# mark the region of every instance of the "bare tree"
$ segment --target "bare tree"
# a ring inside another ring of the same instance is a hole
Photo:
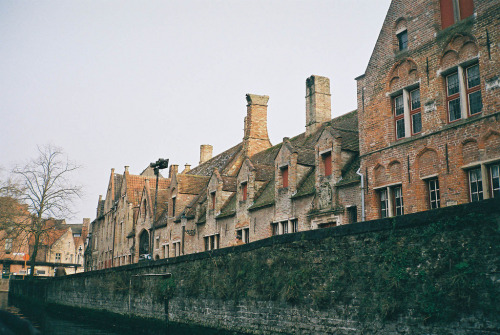
[[[50,230],[54,229],[53,225],[48,224],[47,218],[64,219],[73,214],[72,209],[72,205],[75,199],[81,197],[82,187],[71,182],[70,175],[80,167],[70,162],[64,152],[59,148],[48,145],[43,147],[38,147],[39,154],[37,158],[31,160],[25,165],[15,167],[12,172],[17,178],[19,185],[19,200],[26,205],[27,212],[29,213],[29,219],[24,221],[17,225],[19,231],[24,231],[25,235],[33,242],[33,249],[30,258],[30,267],[31,271],[30,275],[34,276],[34,269],[40,243]]]

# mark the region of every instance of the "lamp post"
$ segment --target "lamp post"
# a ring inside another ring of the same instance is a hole
[[[155,201],[154,203],[153,218],[152,229],[150,243],[150,250],[151,256],[154,260],[154,241],[155,225],[156,219],[157,203],[158,187],[159,175],[159,171],[160,169],[164,169],[168,167],[169,159],[164,159],[160,158],[155,162],[150,164],[150,167],[154,169],[154,173],[156,177]]]

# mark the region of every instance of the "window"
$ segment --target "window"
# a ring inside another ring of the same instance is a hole
[[[480,87],[480,81],[479,68],[478,64],[476,64],[467,68],[466,69],[466,77],[467,89],[466,87],[467,94],[468,106],[470,115],[479,114],[482,110],[482,103]]]
[[[330,176],[332,173],[332,160],[331,153],[330,151],[321,155],[324,169],[324,176]]]
[[[172,200],[172,217],[175,217],[176,207],[176,197],[173,197]]]
[[[238,240],[242,240],[242,236],[243,234],[241,229],[239,230],[237,230],[236,233],[236,237]]]
[[[400,51],[405,50],[408,48],[408,39],[407,30],[404,30],[396,35],[398,40],[399,49]]]
[[[461,112],[459,88],[459,83],[458,74],[456,71],[454,74],[448,75],[446,79],[447,91],[447,101],[449,117],[449,121],[451,122],[462,118]]]
[[[282,232],[282,234],[287,234],[288,232],[288,221],[284,221],[280,223]]]
[[[12,246],[13,240],[12,238],[7,238],[5,241],[5,251],[8,255],[12,250]]]
[[[411,88],[406,88],[392,98],[392,105],[394,117],[396,140],[401,139],[422,132],[421,101],[420,91],[419,87],[414,86]]]
[[[159,249],[159,246],[160,238],[158,235],[155,240],[155,249]]]
[[[400,139],[405,137],[405,126],[404,111],[404,107],[403,94],[401,94],[393,98],[393,105],[395,118],[396,130],[396,139]]]
[[[416,134],[421,132],[422,130],[421,110],[420,95],[420,89],[416,89],[410,92],[410,111],[412,130],[412,134]]]
[[[271,223],[272,236],[275,236],[279,234],[279,230],[278,223]]]
[[[398,186],[394,188],[395,211],[395,215],[403,215],[404,213],[404,206],[403,202],[402,187],[400,186]]]
[[[498,165],[494,165],[490,166],[491,185],[492,197],[496,198],[500,197],[500,165],[496,164]]]
[[[357,208],[356,206],[352,206],[347,208],[349,220],[349,223],[353,223],[357,222]]]
[[[245,182],[241,184],[242,197],[242,201],[246,201],[247,199],[248,190],[247,183]]]
[[[474,10],[473,0],[440,0],[441,19],[441,23],[442,29],[444,29],[463,19],[467,18],[473,14]]]
[[[169,245],[164,245],[164,257],[162,258],[169,258]]]
[[[432,209],[440,208],[440,200],[439,183],[437,178],[433,179],[428,180],[429,200],[431,210]]]
[[[483,190],[482,183],[481,168],[476,168],[469,171],[469,180],[470,194],[470,198],[471,202],[483,200]]]
[[[391,217],[397,215],[404,215],[404,205],[402,189],[401,185],[397,185],[395,186],[385,187],[378,190],[380,203],[380,210],[381,218]]]
[[[283,188],[287,188],[288,186],[288,166],[287,166],[280,168],[281,172],[282,182],[282,186]]]
[[[295,219],[291,221],[292,225],[291,224],[292,229],[292,233],[298,232],[298,221],[299,220]]]
[[[243,228],[243,242],[245,243],[249,243],[249,228],[245,228],[244,230]]]
[[[175,242],[173,243],[174,247],[174,255],[175,257],[180,256],[180,250],[181,250],[180,246],[180,242]]]
[[[449,121],[452,122],[463,118],[481,113],[482,109],[482,99],[480,87],[480,79],[479,66],[477,63],[465,68],[459,66],[456,71],[446,76],[446,97],[449,117]],[[466,101],[465,106],[461,103]]]
[[[205,251],[216,250],[214,249],[219,249],[219,234],[214,234],[216,235],[205,236],[204,239]]]
[[[61,253],[56,253],[55,256],[55,261],[57,262],[61,262]]]
[[[209,208],[213,210],[215,209],[216,201],[216,192],[211,192],[210,194],[211,204],[211,208]]]
[[[385,218],[389,216],[388,198],[387,193],[387,189],[382,189],[380,192],[379,197],[380,195],[380,204],[381,218]]]

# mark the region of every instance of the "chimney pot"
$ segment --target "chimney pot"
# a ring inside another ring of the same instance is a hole
[[[185,165],[184,171],[183,169],[182,174],[184,174],[190,171],[190,169],[191,165],[187,163]]]

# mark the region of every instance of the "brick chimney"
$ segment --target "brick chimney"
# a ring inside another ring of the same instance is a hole
[[[170,165],[169,169],[169,173],[168,178],[174,178],[172,177],[178,173],[178,165],[174,164],[173,164],[171,165]]]
[[[310,135],[320,128],[323,123],[331,120],[331,105],[330,82],[328,78],[315,75],[311,75],[306,81],[306,136]]]
[[[82,231],[81,235],[84,240],[87,236],[89,231],[90,223],[90,218],[83,218]]]
[[[191,165],[187,163],[186,162],[184,170],[181,172],[181,174],[185,174],[190,171],[191,167]]]
[[[201,164],[211,159],[212,157],[213,152],[213,148],[212,145],[210,145],[204,144],[200,146],[200,159],[199,164]]]
[[[265,95],[246,94],[247,106],[247,115],[245,119],[245,123],[243,145],[244,154],[248,157],[252,156],[256,153],[271,147],[271,143],[268,137],[267,126],[267,104],[269,97]]]

